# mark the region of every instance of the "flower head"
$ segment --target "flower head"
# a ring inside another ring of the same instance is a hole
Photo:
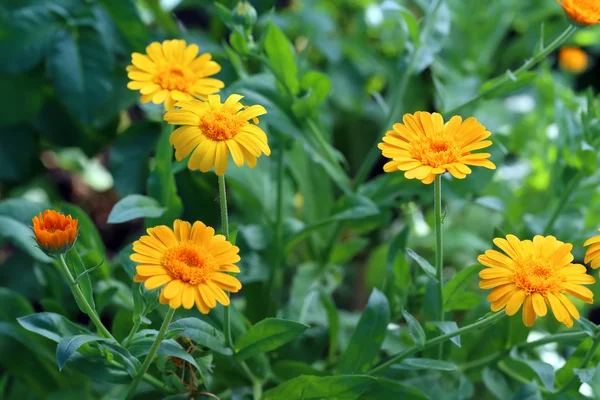
[[[583,25],[591,25],[600,23],[600,2],[597,0],[557,0],[571,20]]]
[[[128,84],[128,89],[139,90],[141,94],[141,102],[146,103],[151,101],[156,104],[164,103],[166,110],[172,110],[176,101],[183,100],[190,100],[194,98],[206,99],[208,95],[218,92],[224,85],[222,81],[208,77],[218,73],[221,69],[220,65],[211,59],[211,54],[205,53],[198,56],[199,48],[195,43],[187,46],[185,40],[167,40],[162,43],[154,42],[146,48],[146,54],[132,53],[132,65],[127,67],[128,77],[132,80]]]
[[[192,226],[188,221],[175,220],[173,229],[163,225],[148,229],[146,234],[133,244],[134,254],[129,258],[137,263],[135,281],[144,283],[145,287],[150,290],[163,286],[160,295],[160,302],[174,308],[182,307],[189,309],[195,305],[205,315],[215,306],[217,301],[225,306],[229,305],[230,300],[226,292],[238,292],[241,288],[241,283],[228,272],[240,273],[239,269],[234,263],[240,262],[239,248],[227,241],[223,235],[215,235],[214,229],[196,221]]]
[[[38,244],[44,251],[50,254],[63,254],[70,250],[77,238],[78,234],[78,220],[72,218],[70,214],[66,216],[54,210],[49,209],[32,218],[34,234]]]
[[[522,241],[513,235],[509,235],[505,238],[495,238],[494,242],[505,254],[495,250],[489,250],[478,257],[478,262],[487,267],[480,272],[481,281],[479,285],[482,289],[494,288],[487,297],[491,304],[491,310],[495,312],[505,308],[508,315],[515,315],[523,304],[522,320],[527,327],[533,326],[537,316],[546,316],[548,305],[551,309],[556,319],[568,327],[573,325],[573,318],[580,319],[579,311],[565,294],[571,295],[587,303],[593,303],[593,292],[581,285],[593,284],[596,280],[586,273],[586,268],[579,264],[573,264],[572,245],[559,241],[553,236],[545,237],[538,235],[531,240]]]
[[[588,263],[591,262],[591,267],[596,270],[600,265],[600,234],[587,240],[584,244],[584,246],[591,246],[587,250],[585,256],[584,263]]]
[[[564,47],[560,49],[558,56],[559,63],[562,68],[570,72],[575,73],[580,73],[584,71],[587,67],[588,63],[588,58],[586,53],[581,49],[577,47]]]
[[[239,102],[244,96],[233,94],[222,104],[219,95],[210,95],[207,102],[195,100],[178,102],[176,106],[181,108],[166,113],[164,119],[171,124],[183,125],[172,133],[170,140],[176,151],[175,155],[177,160],[181,160],[192,153],[188,163],[189,169],[207,172],[214,166],[216,175],[222,176],[226,170],[230,153],[235,164],[240,167],[246,162],[252,169],[256,166],[257,158],[263,153],[269,157],[270,151],[265,132],[256,125],[258,121],[257,117],[266,113],[265,107],[258,105],[245,107]],[[254,124],[248,121],[252,120]]]
[[[486,158],[492,156],[488,153],[470,153],[473,151],[488,147],[493,143],[485,139],[491,135],[475,118],[468,118],[464,122],[460,116],[454,116],[445,124],[442,116],[438,113],[418,112],[413,115],[409,114],[404,115],[403,123],[398,123],[393,126],[393,130],[387,132],[378,147],[382,150],[383,156],[391,159],[384,167],[384,172],[403,171],[407,179],[418,179],[427,184],[432,183],[437,175],[449,172],[456,178],[462,179],[473,171],[466,165],[480,166],[492,169],[496,168],[494,164]]]

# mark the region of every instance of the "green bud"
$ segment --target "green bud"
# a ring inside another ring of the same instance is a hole
[[[251,30],[256,22],[257,20],[257,14],[256,10],[249,2],[245,0],[241,0],[232,11],[232,19],[233,23],[242,27],[246,30]]]

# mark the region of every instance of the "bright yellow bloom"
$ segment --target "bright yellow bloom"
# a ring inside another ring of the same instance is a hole
[[[148,229],[146,234],[133,244],[134,253],[130,257],[132,261],[140,263],[136,268],[137,274],[133,280],[137,282],[144,282],[146,289],[151,290],[163,286],[160,295],[160,302],[174,308],[182,307],[189,309],[195,305],[205,315],[215,306],[217,301],[225,306],[229,305],[230,301],[226,292],[238,292],[242,286],[239,280],[227,273],[240,273],[239,269],[234,263],[240,262],[239,248],[227,241],[223,235],[215,235],[214,229],[196,221],[193,226],[188,222],[177,220],[174,223],[174,230],[163,225]]]
[[[507,235],[506,239],[496,238],[493,242],[507,255],[495,250],[489,250],[478,257],[478,262],[487,267],[479,273],[482,280],[479,285],[482,289],[494,288],[487,297],[491,304],[491,310],[496,312],[506,307],[506,315],[515,315],[523,304],[522,320],[527,327],[533,326],[537,316],[546,316],[548,304],[556,319],[568,327],[573,326],[573,318],[580,319],[579,311],[565,294],[571,295],[587,303],[593,303],[593,292],[581,285],[593,284],[596,280],[586,273],[586,268],[579,264],[573,264],[572,244],[564,243],[551,236],[545,237],[538,235],[531,240],[522,241],[513,235]]]
[[[239,102],[244,96],[233,94],[222,104],[219,95],[210,95],[207,102],[195,100],[178,102],[176,106],[181,108],[165,113],[164,120],[171,124],[184,125],[173,132],[170,138],[170,142],[175,148],[175,158],[180,161],[192,153],[188,163],[188,168],[192,170],[198,169],[206,173],[214,166],[216,175],[222,176],[226,170],[230,152],[235,165],[242,166],[245,162],[252,168],[256,167],[258,157],[263,153],[269,157],[270,150],[265,132],[256,125],[258,121],[257,117],[266,113],[265,107],[258,105],[245,107]],[[250,124],[249,120],[253,120],[254,124]]]
[[[205,53],[198,56],[199,48],[195,43],[187,46],[185,40],[167,40],[162,43],[154,42],[146,48],[147,55],[138,53],[132,53],[132,65],[127,67],[128,76],[132,81],[128,83],[128,89],[139,90],[141,94],[141,102],[146,103],[151,101],[156,104],[164,103],[166,110],[172,110],[176,101],[183,100],[190,100],[194,98],[206,99],[208,95],[216,93],[224,87],[223,81],[209,77],[218,73],[221,69],[220,65],[211,59],[211,54]]]
[[[559,63],[562,68],[568,71],[575,73],[580,73],[584,71],[587,67],[588,63],[588,58],[586,53],[581,49],[577,47],[564,47],[560,49],[558,56]]]
[[[584,246],[591,246],[587,250],[585,256],[584,263],[591,262],[591,267],[596,270],[600,265],[600,235],[591,238],[587,240],[584,244]]]
[[[488,147],[493,143],[485,139],[491,135],[475,118],[471,117],[464,121],[460,116],[454,116],[445,124],[442,116],[438,113],[418,112],[413,115],[409,114],[404,115],[403,123],[396,123],[391,130],[387,132],[378,147],[382,150],[383,156],[393,160],[384,165],[384,172],[404,171],[407,179],[418,179],[427,184],[432,183],[437,175],[449,172],[456,178],[462,179],[473,171],[466,165],[480,166],[492,169],[496,168],[492,162],[486,159],[492,156],[488,153],[470,153],[473,151]]]
[[[71,217],[71,215],[66,216],[54,210],[47,210],[32,219],[34,234],[39,246],[46,252],[51,253],[58,254],[67,252],[74,244],[77,238],[78,232],[78,220]]]
[[[597,0],[557,0],[569,17],[572,20],[580,24],[587,25],[591,25],[600,23],[600,2]]]

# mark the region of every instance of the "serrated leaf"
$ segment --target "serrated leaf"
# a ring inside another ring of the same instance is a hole
[[[236,350],[236,358],[241,361],[253,356],[273,350],[293,340],[307,329],[307,325],[290,320],[274,318],[267,318],[254,325],[246,332],[237,339],[235,344]]]
[[[437,281],[436,273],[436,269],[425,259],[409,248],[405,248],[407,253],[412,259],[416,261],[418,265],[422,268],[425,273],[433,279]]]
[[[426,336],[424,331],[418,320],[405,310],[402,310],[402,314],[404,318],[408,325],[410,334],[416,346],[422,347],[426,340]]]

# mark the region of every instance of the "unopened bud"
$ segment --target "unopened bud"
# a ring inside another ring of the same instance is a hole
[[[257,20],[257,12],[255,8],[249,2],[245,0],[241,0],[232,11],[232,17],[233,23],[242,27],[247,31],[252,29]]]

